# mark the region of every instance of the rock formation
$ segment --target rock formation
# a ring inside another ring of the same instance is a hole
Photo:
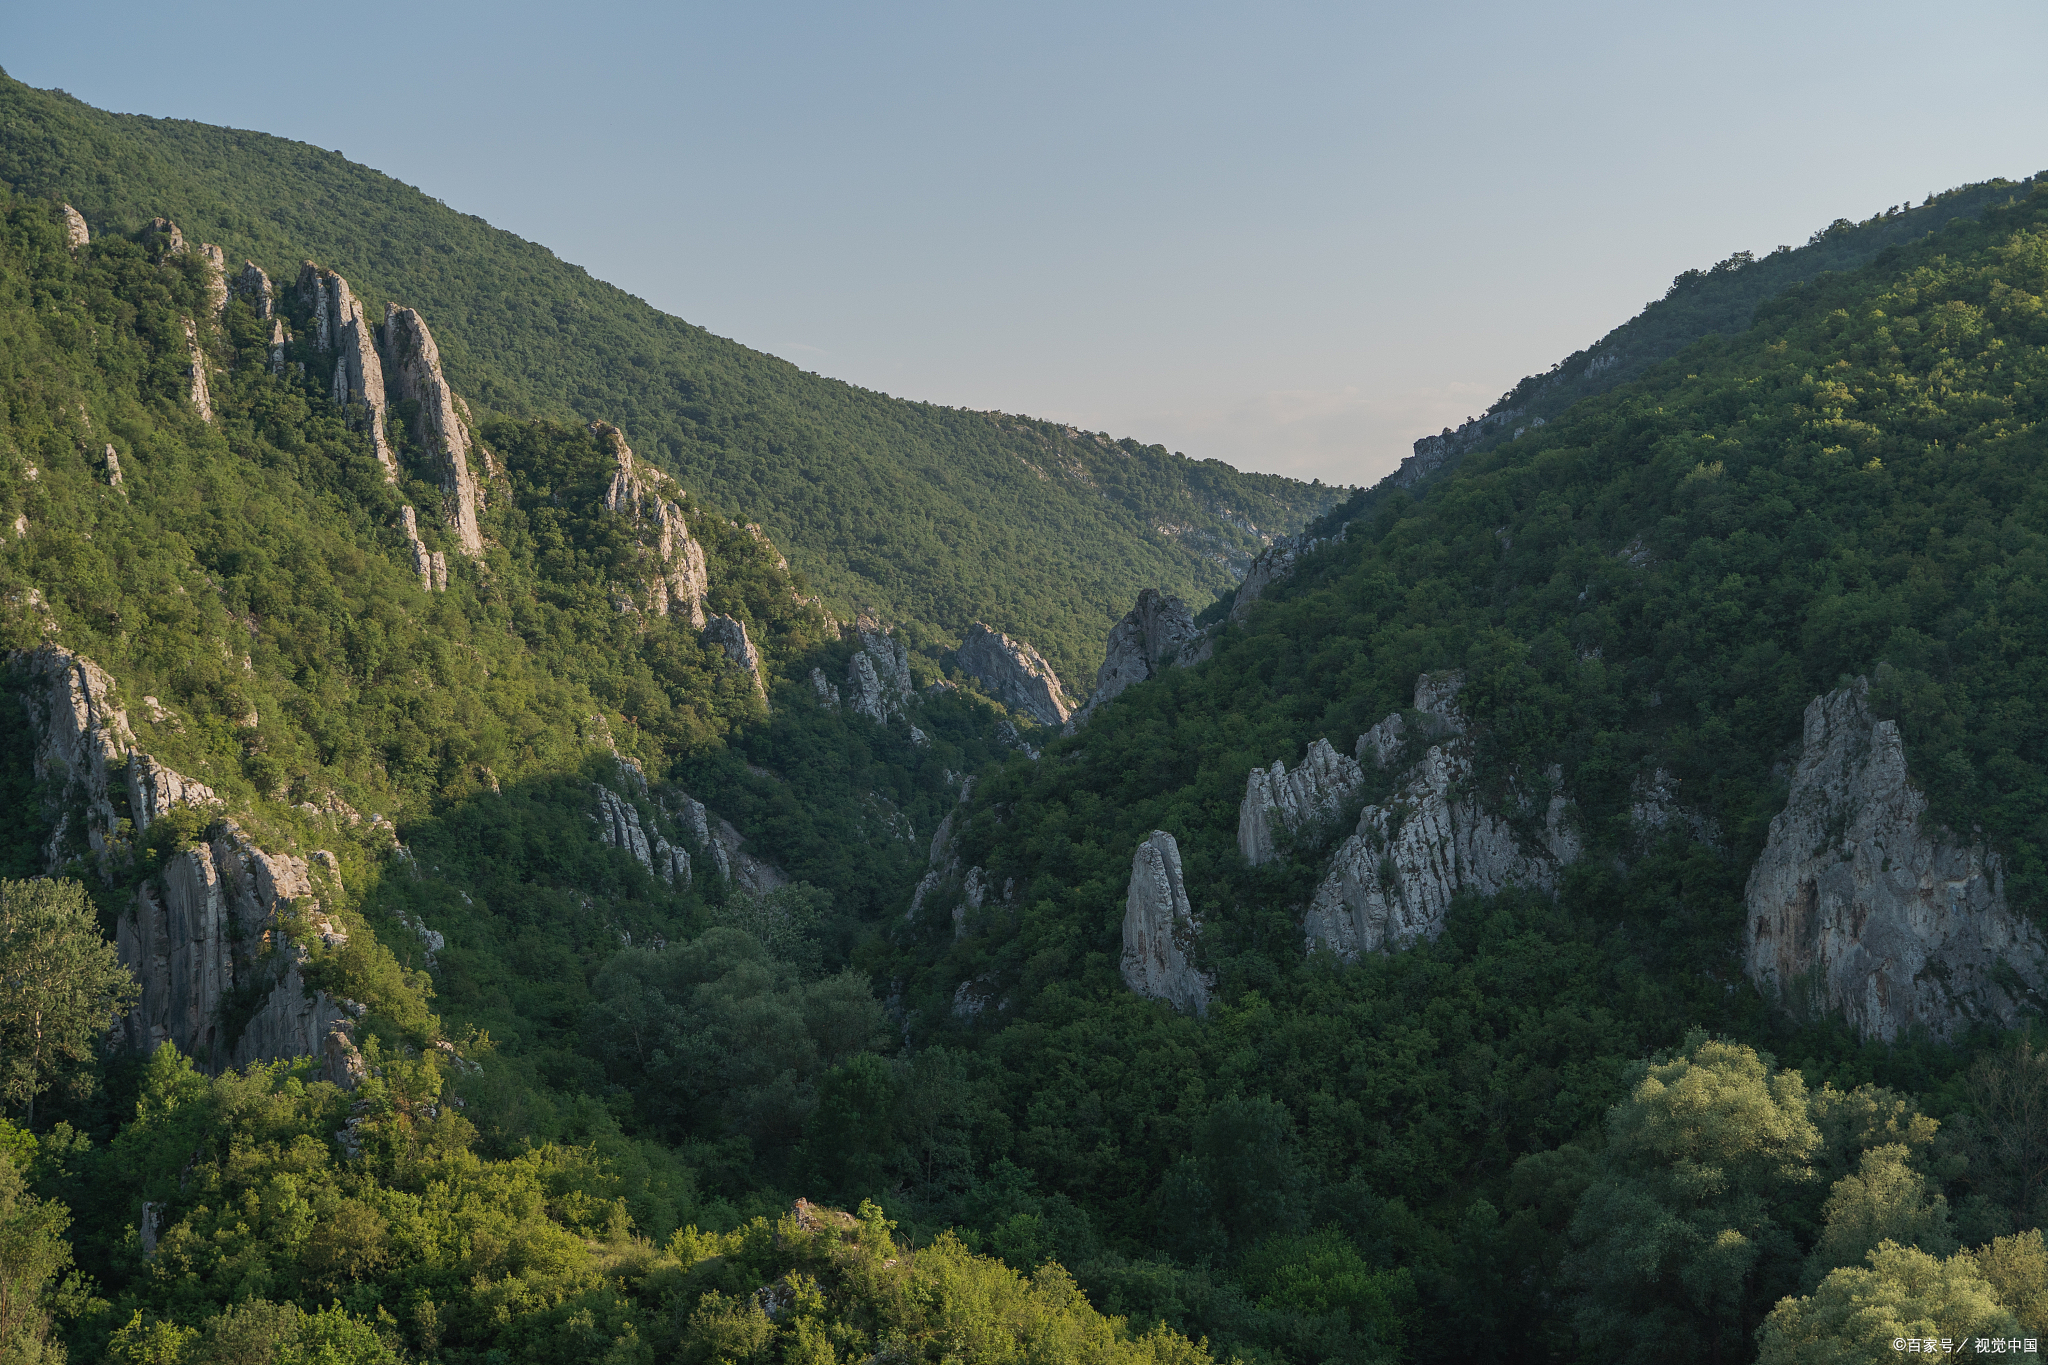
[[[686,887],[690,884],[691,868],[688,852],[671,844],[657,832],[650,838],[635,806],[607,787],[597,785],[598,810],[593,817],[599,824],[601,842],[628,852],[646,869],[672,886]]]
[[[271,331],[269,358],[269,367],[272,374],[280,377],[285,373],[286,357],[286,348],[290,339],[290,335],[282,319],[273,317]]]
[[[363,1072],[351,1035],[360,1007],[306,988],[301,969],[309,955],[291,937],[308,934],[336,947],[346,937],[318,905],[305,860],[259,850],[232,821],[216,820],[210,838],[168,856],[159,877],[146,881],[117,924],[116,947],[143,987],[140,1000],[122,1024],[129,1047],[146,1051],[167,1040],[211,1069],[305,1055],[321,1056],[326,1079],[352,1086]],[[113,681],[91,661],[57,645],[10,655],[9,667],[29,684],[21,691],[36,744],[33,765],[59,805],[59,824],[44,856],[52,873],[59,872],[74,819],[82,823],[87,845],[105,873],[113,873],[133,855],[120,831],[124,815],[139,835],[176,807],[217,808],[220,803],[210,788],[184,778],[137,748],[125,711],[112,701]],[[230,998],[257,1003],[236,1036],[227,1036],[224,1009]]]
[[[1156,677],[1168,667],[1192,663],[1208,640],[1183,600],[1166,596],[1154,587],[1142,590],[1133,609],[1113,627],[1107,639],[1104,662],[1098,671],[1092,693],[1066,724],[1069,733],[1083,725],[1094,711],[1134,684]]]
[[[710,614],[702,633],[706,644],[715,646],[722,650],[731,664],[746,671],[752,679],[756,691],[765,697],[765,687],[758,654],[751,642],[745,624],[732,617],[720,614]]]
[[[1472,743],[1455,700],[1461,678],[1454,673],[1419,678],[1414,699],[1422,729],[1443,736],[1414,766],[1400,792],[1391,800],[1364,808],[1355,831],[1337,851],[1305,917],[1304,928],[1310,948],[1325,947],[1347,962],[1363,953],[1407,947],[1441,934],[1450,902],[1462,890],[1489,896],[1514,884],[1551,890],[1562,852],[1576,857],[1576,843],[1568,828],[1568,802],[1552,800],[1544,848],[1525,849],[1508,824],[1467,790],[1472,774]],[[1398,732],[1391,716],[1373,729]]]
[[[906,648],[881,629],[863,629],[855,631],[862,647],[851,657],[848,672],[847,705],[850,710],[879,722],[901,713],[915,698]]]
[[[1298,834],[1335,819],[1364,780],[1359,762],[1336,752],[1326,739],[1319,738],[1310,745],[1303,762],[1291,772],[1278,760],[1268,769],[1254,768],[1248,776],[1246,790],[1239,809],[1238,844],[1242,854],[1256,867],[1276,857],[1278,839],[1285,834]]]
[[[182,319],[188,353],[189,399],[195,412],[202,420],[210,423],[213,419],[205,366],[205,359],[193,319]]]
[[[107,475],[109,486],[116,489],[123,489],[124,481],[117,451],[111,443],[105,443],[103,454],[103,465]]]
[[[225,274],[225,260],[223,250],[218,245],[202,243],[200,247],[200,257],[203,265],[210,320],[218,320],[225,311],[229,295]]]
[[[372,329],[359,300],[354,297],[345,278],[308,260],[303,264],[298,286],[301,296],[312,299],[316,347],[323,352],[337,353],[331,393],[355,429],[369,433],[374,454],[384,469],[387,483],[398,482],[398,465],[386,433],[387,402],[383,371]]]
[[[680,615],[701,631],[709,624],[703,605],[709,586],[704,549],[688,530],[683,505],[689,494],[678,489],[673,500],[666,496],[671,480],[658,469],[638,462],[620,430],[608,423],[593,422],[589,429],[614,458],[616,467],[603,501],[607,511],[630,518],[637,527],[652,530],[653,544],[646,544],[644,530],[641,554],[655,561],[643,584],[648,609],[657,616]]]
[[[419,534],[415,509],[409,505],[401,508],[401,527],[409,546],[414,571],[418,577],[423,591],[446,591],[448,579],[445,555],[441,552],[430,552]]]
[[[1040,725],[1061,726],[1073,711],[1053,670],[1028,642],[1013,639],[978,622],[970,625],[956,655],[960,667],[983,684],[996,700],[1035,719]]]
[[[88,244],[90,240],[90,233],[86,222],[82,215],[70,204],[66,203],[61,206],[66,228],[67,245],[74,250]]]
[[[1893,1040],[1916,1024],[1945,1039],[1979,1022],[2011,1028],[2042,1004],[2045,942],[2033,925],[2008,907],[1999,855],[1922,820],[1928,802],[1910,780],[1897,725],[1872,716],[1866,679],[1853,684],[1816,699],[1805,710],[1802,747],[1785,808],[1771,823],[1767,843],[1746,885],[1745,966],[1752,981],[1842,1017],[1865,1039]]]
[[[1323,546],[1343,542],[1350,528],[1347,522],[1330,537],[1311,537],[1306,533],[1277,539],[1255,559],[1237,588],[1229,614],[1230,623],[1241,623],[1249,613],[1252,605],[1261,599],[1265,590],[1277,583],[1293,576],[1302,557]]]
[[[1134,856],[1122,929],[1121,977],[1128,987],[1141,995],[1166,1001],[1185,1013],[1205,1014],[1215,984],[1190,961],[1200,931],[1186,894],[1178,845],[1171,834],[1155,830],[1138,848]]]
[[[145,248],[158,261],[186,251],[186,243],[179,228],[168,218],[156,217],[142,231],[142,241]]]
[[[841,701],[839,688],[827,680],[822,668],[813,667],[810,674],[810,679],[820,707],[833,710],[839,709]]]
[[[246,300],[258,319],[273,319],[275,312],[275,300],[272,282],[266,272],[253,261],[245,260],[243,269],[230,285],[233,294]]]
[[[415,437],[432,458],[443,495],[443,518],[455,535],[459,552],[473,559],[482,554],[482,536],[478,522],[479,494],[469,463],[470,436],[457,413],[431,332],[416,310],[387,303],[384,330],[386,373],[400,400],[416,403],[418,415]]]

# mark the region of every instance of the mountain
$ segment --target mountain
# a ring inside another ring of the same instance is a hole
[[[1941,223],[1745,303],[1715,274],[1716,324],[1641,372],[1514,434],[1301,512],[1301,533],[1230,541],[1246,571],[1212,595],[1137,575],[1186,541],[1115,520],[1198,467],[1086,442],[1102,495],[1042,464],[1014,486],[1098,516],[1093,563],[1123,597],[1015,630],[955,583],[968,620],[841,593],[786,526],[649,417],[559,403],[517,357],[571,352],[550,327],[465,322],[507,260],[558,284],[570,271],[477,225],[434,296],[375,284],[424,269],[411,236],[329,255],[315,232],[225,213],[289,151],[404,223],[443,221],[365,173],[264,138],[201,175],[191,160],[242,135],[115,119],[18,89],[0,137],[12,167],[69,166],[132,210],[45,192],[0,192],[0,1106],[0,1239],[12,1277],[0,1337],[24,1359],[383,1361],[1085,1359],[1161,1362],[1874,1358],[1909,1337],[2021,1341],[2044,1330],[2048,1062],[2031,1041],[2048,978],[2044,907],[2041,425],[2048,373],[2048,188],[1972,187]],[[861,424],[890,413],[936,452],[957,418],[787,373],[813,397],[819,468],[907,469]],[[731,387],[733,449],[798,420]],[[699,336],[693,353],[759,376],[777,364]],[[917,528],[891,518],[871,529],[897,555]]]
[[[98,111],[59,92],[36,91],[0,73],[0,182],[20,195],[70,202],[95,233],[135,231],[157,216],[284,281],[309,257],[346,277],[374,319],[391,300],[429,316],[452,384],[481,412],[618,424],[644,458],[773,534],[840,617],[865,612],[908,626],[922,648],[951,644],[977,619],[1031,641],[1073,685],[1092,675],[1092,646],[1139,587],[1154,583],[1199,601],[1226,589],[1265,542],[1329,508],[1344,491],[1173,456],[1162,448],[1024,417],[904,401],[816,376],[663,313],[547,251],[332,152],[253,132]]]

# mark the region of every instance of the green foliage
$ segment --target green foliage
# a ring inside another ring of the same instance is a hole
[[[90,1086],[90,1075],[79,1076],[111,1024],[139,996],[139,988],[99,929],[98,916],[79,882],[42,880],[0,882],[0,1010],[0,1095],[25,1108],[32,1126],[36,1097],[67,1073]]]
[[[836,604],[923,625],[954,641],[974,619],[1030,639],[1071,683],[1091,680],[1103,634],[1148,584],[1201,603],[1230,585],[1222,560],[1244,564],[1261,544],[1244,523],[1286,534],[1336,501],[1339,490],[1187,459],[1129,439],[1116,441],[1033,419],[914,403],[830,381],[661,313],[546,251],[328,151],[254,133],[102,112],[0,76],[0,182],[18,195],[69,200],[102,236],[137,229],[159,214],[175,218],[189,240],[220,242],[233,263],[252,256],[284,285],[308,256],[345,274],[373,318],[388,299],[419,308],[433,328],[453,386],[480,409],[508,415],[618,422],[643,454],[719,503],[760,521]],[[167,392],[178,376],[167,362],[156,369]]]
[[[1888,1241],[1870,1253],[1868,1266],[1833,1270],[1811,1297],[1785,1299],[1773,1310],[1759,1332],[1760,1365],[1840,1365],[1884,1358],[1898,1338],[1962,1343],[1978,1337],[2016,1338],[2021,1330],[2017,1319],[2001,1303],[1968,1254],[1945,1259]]]

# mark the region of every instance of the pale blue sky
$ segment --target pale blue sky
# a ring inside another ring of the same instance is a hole
[[[1248,467],[1348,483],[1376,480],[1423,434],[1459,420],[1633,313],[1681,271],[1969,181],[2048,170],[2048,7],[2037,3],[1404,4],[736,4],[715,6],[608,3],[96,4],[8,5],[0,61],[14,77],[113,109],[259,129],[336,149],[533,240],[671,312],[816,371],[910,398],[1053,417]]]

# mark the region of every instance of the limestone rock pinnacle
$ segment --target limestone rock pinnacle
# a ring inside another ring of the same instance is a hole
[[[1099,708],[1131,686],[1159,675],[1167,668],[1191,662],[1206,638],[1184,601],[1148,587],[1140,592],[1136,605],[1112,629],[1107,640],[1104,662],[1098,671],[1094,688],[1086,702],[1066,724],[1069,732],[1080,727]]]
[[[384,336],[389,377],[400,399],[418,404],[418,439],[435,461],[444,499],[444,516],[462,554],[474,558],[482,554],[482,539],[478,519],[478,488],[469,463],[470,435],[456,411],[430,330],[416,310],[387,303]]]
[[[332,386],[333,399],[342,409],[353,428],[369,433],[374,454],[385,471],[386,483],[397,483],[399,471],[386,431],[387,403],[383,370],[371,326],[345,278],[308,260],[302,267],[298,290],[313,297],[317,348],[338,353]]]
[[[71,204],[65,203],[62,207],[62,213],[65,221],[68,246],[74,250],[89,244],[90,234],[85,218]]]
[[[1122,928],[1123,949],[1120,971],[1126,985],[1139,994],[1166,1001],[1185,1013],[1205,1014],[1215,984],[1195,967],[1190,958],[1200,931],[1186,894],[1180,854],[1172,834],[1155,830],[1138,846],[1133,861]]]

